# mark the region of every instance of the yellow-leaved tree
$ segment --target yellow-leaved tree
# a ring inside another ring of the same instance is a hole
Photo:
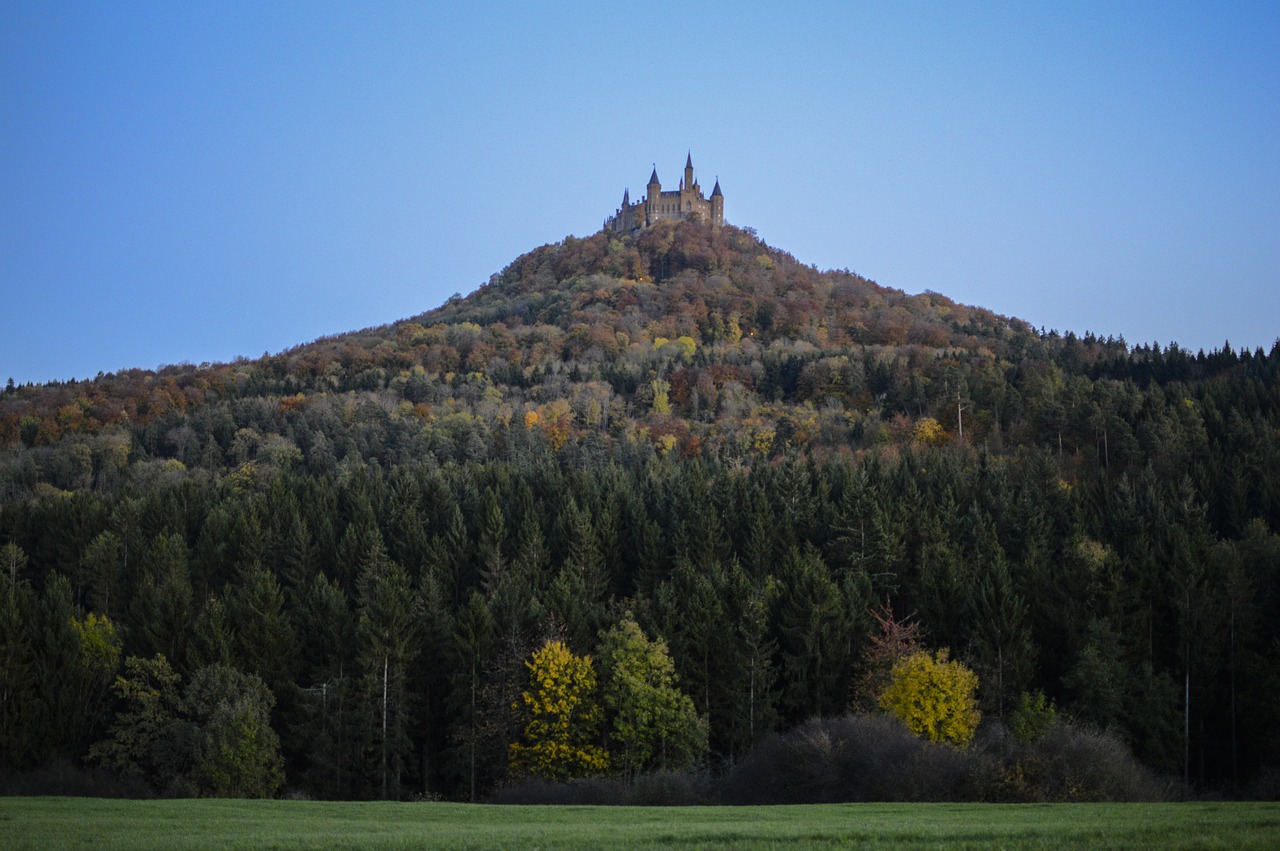
[[[522,694],[522,702],[529,718],[523,732],[523,741],[509,745],[509,756],[513,772],[557,780],[602,773],[609,767],[609,753],[596,744],[602,712],[595,698],[597,678],[590,656],[575,656],[562,641],[550,640],[525,663],[530,671],[530,688]]]
[[[879,697],[880,706],[904,723],[912,732],[936,742],[944,742],[966,748],[971,742],[981,717],[975,695],[978,679],[973,671],[959,662],[949,659],[947,650],[943,649],[934,655],[924,651],[913,653],[898,660],[893,666],[889,684]]]

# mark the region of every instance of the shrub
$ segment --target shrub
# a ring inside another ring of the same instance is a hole
[[[1272,765],[1266,765],[1261,768],[1253,781],[1247,789],[1246,797],[1253,800],[1270,801],[1280,801],[1280,767]]]
[[[848,715],[836,718],[812,720],[791,731],[769,737],[721,783],[720,800],[730,804],[785,804],[872,801],[963,801],[983,799],[995,772],[985,755],[962,752],[915,737],[895,720],[882,716]]]
[[[56,759],[45,765],[27,772],[0,771],[0,796],[61,796],[115,798],[147,798],[153,796],[150,787],[139,778],[122,776],[111,771],[95,767],[85,767],[66,759]]]
[[[1022,692],[1019,703],[1011,717],[1010,729],[1015,739],[1024,744],[1034,742],[1044,735],[1052,726],[1056,718],[1056,710],[1053,704],[1041,690],[1034,693]]]
[[[1168,784],[1138,762],[1125,743],[1112,733],[1069,722],[1056,721],[1039,738],[1017,748],[1006,758],[1000,782],[992,792],[1002,800],[1047,802],[1148,801],[1166,800],[1170,797]]]

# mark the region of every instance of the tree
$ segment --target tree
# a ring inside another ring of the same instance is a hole
[[[274,702],[271,692],[258,676],[240,672],[226,665],[216,664],[202,668],[195,673],[185,693],[184,710],[196,729],[192,744],[193,778],[198,795],[211,797],[268,798],[276,794],[284,783],[283,765],[278,736],[270,725],[270,713]]]
[[[726,614],[728,622],[734,624],[733,641],[728,643],[726,671],[728,683],[727,719],[728,753],[731,764],[737,756],[749,753],[764,734],[772,730],[777,719],[775,682],[778,674],[774,662],[778,646],[770,633],[770,612],[779,590],[772,577],[760,582],[755,580],[734,560],[727,575]]]
[[[530,687],[522,695],[522,701],[529,716],[521,742],[511,743],[509,751],[513,771],[555,780],[602,773],[609,767],[609,754],[596,743],[602,711],[595,698],[597,682],[596,671],[589,656],[574,656],[562,641],[550,640],[526,663],[530,673]]]
[[[108,617],[121,610],[118,591],[123,564],[123,544],[115,533],[109,530],[97,535],[86,549],[82,558],[82,576],[89,604]]]
[[[1105,618],[1090,618],[1085,627],[1083,643],[1072,666],[1062,681],[1074,697],[1070,705],[1071,712],[1077,718],[1102,728],[1114,725],[1122,717],[1126,684],[1132,678],[1124,663],[1122,637]]]
[[[973,600],[977,662],[987,684],[986,706],[994,709],[1002,724],[1030,678],[1033,654],[1031,644],[1027,604],[1014,588],[1002,553],[997,549],[996,556],[979,567],[981,577]]]
[[[312,795],[326,799],[352,795],[352,742],[357,740],[356,713],[352,711],[356,686],[354,658],[356,653],[356,619],[346,595],[337,582],[317,572],[307,583],[301,605],[295,613],[297,634],[300,638],[299,706],[301,721],[281,730],[288,750],[306,754],[302,777]]]
[[[924,652],[915,653],[900,660],[894,666],[889,685],[879,699],[881,707],[900,720],[914,733],[936,742],[945,742],[966,748],[972,740],[981,716],[975,697],[978,682],[976,674],[957,661],[950,660],[945,649],[934,655]]]
[[[358,634],[361,650],[360,659],[365,672],[372,705],[376,707],[379,765],[378,772],[380,793],[383,798],[398,797],[403,755],[410,747],[407,730],[407,698],[406,669],[418,652],[418,618],[408,576],[403,567],[387,558],[380,538],[374,538],[357,583],[359,597],[358,618]]]
[[[1041,690],[1034,693],[1023,692],[1020,696],[1018,703],[1010,718],[1010,730],[1017,741],[1023,743],[1030,743],[1039,740],[1053,724],[1056,717],[1056,708]]]
[[[76,717],[79,728],[71,740],[80,754],[92,739],[99,723],[103,705],[109,693],[120,663],[120,642],[113,623],[106,617],[91,612],[83,618],[73,618],[71,624],[79,638],[78,686],[75,698]]]
[[[31,731],[40,714],[39,703],[44,684],[38,669],[36,649],[33,645],[31,622],[37,610],[38,598],[27,579],[11,582],[6,576],[0,583],[0,758],[6,766],[27,767],[34,761],[36,743]],[[10,554],[21,551],[15,546],[11,552],[8,545],[3,552]]]
[[[615,764],[629,780],[641,772],[656,768],[681,770],[692,766],[707,750],[707,719],[698,716],[691,699],[679,690],[673,664],[663,640],[649,640],[629,612],[624,619],[602,634],[599,649],[603,703],[606,715],[609,741]]]
[[[236,635],[230,624],[227,609],[218,597],[209,597],[195,621],[189,646],[189,658],[193,667],[199,668],[218,663],[231,665],[235,658]]]
[[[181,717],[180,678],[163,655],[158,654],[151,658],[128,657],[125,661],[125,672],[116,679],[114,689],[124,704],[107,736],[90,748],[90,758],[126,777],[142,779],[155,791],[179,788],[190,767],[189,751],[183,746],[186,732]]]
[[[455,670],[454,679],[453,703],[460,710],[461,722],[455,732],[459,753],[466,765],[464,771],[469,789],[470,801],[475,802],[477,795],[477,754],[481,744],[479,740],[481,719],[479,709],[483,686],[482,678],[493,646],[494,634],[493,617],[481,594],[474,589],[454,620],[452,632]]]
[[[18,581],[25,572],[28,562],[28,557],[21,547],[10,541],[0,551],[0,567],[6,576],[11,591],[16,589]]]
[[[125,776],[143,779],[154,791],[220,797],[272,797],[283,784],[283,764],[277,736],[268,721],[274,698],[260,678],[220,664],[206,666],[195,673],[186,691],[179,693],[180,677],[161,654],[149,659],[131,657],[125,661],[125,673],[116,680],[115,690],[125,705],[107,736],[90,750],[90,758]]]
[[[128,634],[134,651],[150,655],[163,655],[181,670],[186,670],[186,645],[193,617],[193,592],[187,561],[187,547],[180,534],[156,536],[148,552],[145,574],[129,608],[131,627]]]
[[[229,594],[228,607],[231,621],[234,625],[237,655],[246,671],[258,674],[278,696],[291,682],[297,642],[291,625],[284,612],[284,594],[274,575],[256,563],[240,571],[238,586]]]
[[[864,652],[862,677],[856,688],[853,707],[868,711],[879,705],[880,698],[890,683],[893,671],[898,662],[906,657],[922,651],[920,625],[909,616],[901,621],[895,619],[890,601],[886,600],[878,611],[872,610],[871,615],[876,623]]]
[[[851,661],[846,655],[847,614],[842,603],[842,595],[820,555],[812,549],[800,550],[793,546],[784,562],[779,579],[782,590],[779,595],[778,620],[784,689],[784,705],[794,723],[809,717],[837,712],[847,698]]]

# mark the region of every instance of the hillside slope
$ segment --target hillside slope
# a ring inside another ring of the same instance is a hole
[[[474,293],[402,322],[323,339],[260,359],[119,374],[0,392],[0,686],[0,764],[22,770],[86,760],[132,708],[110,688],[118,673],[171,681],[178,731],[213,722],[189,708],[216,683],[255,696],[256,722],[278,733],[283,775],[267,755],[248,789],[288,785],[318,797],[481,796],[511,779],[507,757],[526,720],[517,707],[530,652],[554,636],[587,655],[630,614],[648,637],[661,639],[707,734],[700,765],[718,771],[738,763],[773,731],[870,705],[874,616],[882,604],[917,616],[926,647],[946,649],[976,670],[989,743],[1040,693],[1076,719],[1112,730],[1151,767],[1234,793],[1280,764],[1280,623],[1267,615],[1280,607],[1280,350],[1200,353],[1036,332],[1023,323],[929,293],[911,297],[843,271],[818,272],[742,230],[677,223],[618,240],[601,234],[534,249]],[[155,791],[216,792],[179,735],[133,780]]]

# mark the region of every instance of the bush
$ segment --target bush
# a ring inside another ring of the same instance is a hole
[[[1266,765],[1261,768],[1253,781],[1247,788],[1246,797],[1251,800],[1270,801],[1280,801],[1280,766]]]
[[[1006,759],[1000,780],[993,792],[1000,800],[1046,802],[1157,801],[1170,799],[1169,786],[1135,758],[1125,743],[1112,733],[1065,721],[1056,721],[1038,739],[1015,748]]]
[[[1037,741],[1012,745],[1006,736],[986,737],[982,747],[962,751],[915,737],[894,720],[884,716],[850,715],[838,718],[812,720],[789,732],[768,738],[720,784],[720,798],[724,803],[753,805],[877,801],[995,801],[1018,802],[1080,801],[1154,801],[1170,799],[1170,786],[1135,759],[1126,745],[1113,734],[1059,721],[1051,724]]]
[[[884,716],[848,715],[836,718],[812,720],[787,733],[769,737],[721,783],[720,798],[724,803],[753,805],[874,801],[981,801],[994,776],[994,767],[984,755],[962,752],[918,738],[893,719]]]
[[[54,796],[120,798],[144,798],[153,797],[147,784],[136,778],[123,777],[111,771],[93,767],[83,767],[71,761],[59,759],[27,772],[0,771],[0,796]]]

